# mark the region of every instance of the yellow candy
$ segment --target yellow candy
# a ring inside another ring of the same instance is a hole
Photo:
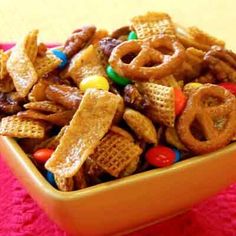
[[[189,96],[193,93],[200,87],[202,86],[202,84],[197,82],[189,82],[191,83],[187,83],[184,87],[183,91],[185,95]]]
[[[189,88],[200,88],[198,87],[202,86],[202,84],[197,82],[192,82],[185,85]]]
[[[109,84],[106,78],[102,76],[94,75],[95,76],[90,76],[84,79],[80,82],[80,91],[81,89],[84,93],[87,89],[91,88],[94,88],[103,90],[107,90],[108,92],[109,88]]]

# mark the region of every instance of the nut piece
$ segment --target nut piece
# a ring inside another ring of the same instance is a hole
[[[156,130],[151,120],[145,116],[138,112],[134,110],[130,109],[126,109],[124,113],[123,117],[126,122],[130,127],[136,134],[140,139],[142,139],[148,143],[152,143],[157,144],[157,135]]]
[[[130,85],[125,86],[124,91],[124,100],[126,104],[127,105],[135,109],[136,110],[143,110],[150,105],[150,102],[147,96],[146,95],[142,95],[136,86],[134,85],[128,84]]]
[[[63,51],[67,56],[69,58],[70,58],[82,49],[89,41],[93,36],[96,30],[96,27],[92,25],[88,25],[90,26],[85,26],[80,28],[73,32],[73,34],[69,37],[65,43]]]
[[[21,105],[20,107],[19,102],[12,99],[11,98],[9,95],[10,94],[0,93],[0,111],[6,114],[11,115],[9,114],[14,114],[22,110]]]
[[[110,57],[112,50],[121,43],[123,42],[121,41],[113,38],[107,37],[99,41],[99,44],[101,49],[105,56]]]
[[[204,57],[205,64],[209,67],[210,71],[215,75],[216,79],[222,82],[226,82],[228,81],[232,82],[236,82],[236,54],[231,51],[223,49],[222,47],[217,46],[213,46],[210,51],[208,51]]]

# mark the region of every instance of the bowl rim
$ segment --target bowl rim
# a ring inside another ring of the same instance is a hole
[[[15,156],[18,158],[24,168],[33,179],[34,182],[39,186],[41,191],[53,198],[62,201],[64,201],[81,198],[85,198],[94,194],[98,192],[102,192],[107,191],[108,187],[111,190],[120,186],[129,185],[135,182],[149,178],[154,178],[158,176],[162,176],[169,173],[169,174],[181,170],[179,169],[187,168],[192,165],[197,163],[201,163],[213,158],[220,158],[220,154],[236,150],[236,143],[232,143],[223,148],[222,148],[210,153],[191,157],[164,168],[159,168],[146,171],[118,179],[99,184],[82,189],[68,192],[65,192],[58,190],[51,185],[37,168],[30,158],[27,155],[20,146],[15,139],[8,137],[4,136],[0,136],[0,142],[3,142],[5,146],[7,146],[13,154]]]

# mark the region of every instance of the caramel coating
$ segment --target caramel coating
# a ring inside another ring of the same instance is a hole
[[[73,32],[73,33],[67,40],[64,45],[63,52],[68,56],[66,57],[70,58],[82,49],[92,38],[96,30],[96,27],[92,25],[88,25],[80,28]]]
[[[133,80],[140,81],[147,81],[151,82],[162,78],[171,74],[184,62],[185,56],[185,51],[182,45],[178,42],[167,36],[158,36],[143,41],[139,40],[126,41],[117,46],[113,51],[109,59],[109,63],[116,72],[122,76],[127,77]],[[131,62],[124,62],[124,58],[131,56]],[[166,51],[173,53],[170,56]],[[162,52],[164,47],[165,51]]]
[[[184,110],[177,123],[177,130],[180,140],[192,151],[197,154],[201,154],[211,152],[223,147],[229,143],[234,135],[236,127],[236,122],[235,118],[236,114],[236,100],[235,96],[225,89],[219,86],[210,84],[206,84],[201,87],[194,93],[189,97],[187,104]],[[201,128],[202,134],[203,132],[204,139],[202,140],[194,136],[191,130],[191,126],[192,126],[194,122],[197,122]],[[203,103],[205,100],[211,97],[218,99],[221,103],[212,105]],[[223,129],[217,128],[217,121],[223,117],[225,118],[225,123]]]
[[[63,106],[68,109],[77,109],[81,101],[82,97],[82,96],[78,88],[65,85],[49,85],[46,90],[45,92],[48,99],[62,105]]]
[[[206,54],[204,57],[205,64],[209,67],[210,71],[214,74],[217,80],[219,81],[226,82],[224,81],[236,82],[236,54],[228,50],[226,50],[221,47],[217,46],[213,46]]]

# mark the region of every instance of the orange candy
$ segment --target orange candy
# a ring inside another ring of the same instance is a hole
[[[175,112],[176,116],[180,115],[182,112],[185,106],[187,101],[187,97],[184,94],[181,89],[175,88],[174,87],[175,99]]]
[[[51,156],[54,151],[53,149],[43,148],[42,149],[38,149],[33,155],[33,158],[39,162],[41,163],[45,163]]]

